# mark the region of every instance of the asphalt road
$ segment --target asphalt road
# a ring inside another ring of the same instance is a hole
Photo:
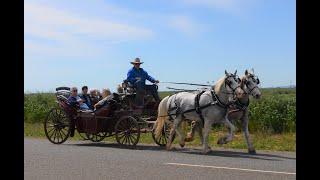
[[[86,141],[68,141],[61,145],[57,145],[51,144],[47,139],[33,139],[25,138],[24,143],[24,176],[26,180],[62,180],[66,179],[87,180],[124,179],[128,180],[139,179],[169,179],[173,180],[182,179],[201,179],[230,180],[235,179],[240,180],[257,179],[296,179],[296,154],[292,152],[275,152],[257,151],[257,155],[250,155],[245,151],[232,149],[228,150],[214,147],[212,152],[206,155],[201,155],[201,147],[197,148],[188,148],[187,146],[183,149],[178,147],[172,151],[167,151],[155,145],[138,145],[136,149],[130,149],[121,147],[113,143],[94,143]]]

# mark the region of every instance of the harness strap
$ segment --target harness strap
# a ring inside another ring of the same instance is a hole
[[[176,101],[176,97],[174,97],[174,101],[175,105],[174,107],[171,107],[171,102],[169,103],[168,113],[169,119],[169,120],[173,120],[172,115],[184,114],[187,113],[191,112],[196,111],[202,121],[202,125],[204,125],[204,118],[203,118],[201,110],[210,106],[217,105],[224,109],[226,109],[232,104],[234,104],[234,102],[226,104],[222,103],[219,98],[213,90],[211,90],[212,99],[213,101],[201,107],[199,103],[200,97],[206,91],[202,91],[196,95],[195,100],[195,108],[186,110],[186,111],[181,112],[181,111]],[[170,112],[174,110],[176,110],[176,113],[171,114]],[[175,93],[174,95],[176,95]]]
[[[174,102],[175,106],[173,107],[171,107],[171,101],[169,104],[168,113],[167,113],[169,117],[170,122],[172,119],[173,121],[173,119],[172,115],[176,115],[180,113],[180,109],[176,101],[176,94],[172,95],[171,95],[168,97],[174,96]],[[176,113],[172,114],[169,112],[173,111],[174,109]]]
[[[244,110],[248,107],[250,102],[249,103],[249,98],[248,101],[246,104],[241,103],[239,99],[237,99],[237,102],[236,100],[235,104],[237,108],[237,109]]]
[[[195,110],[196,112],[199,116],[202,122],[202,125],[204,125],[204,120],[201,110],[203,107],[200,107],[199,103],[200,99],[200,96],[206,91],[202,91],[196,95],[195,100]]]
[[[219,102],[216,104],[222,108],[227,109],[229,105],[223,103],[212,89],[211,92],[213,102]]]

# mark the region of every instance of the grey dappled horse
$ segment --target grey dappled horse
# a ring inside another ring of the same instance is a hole
[[[257,99],[261,98],[261,92],[258,86],[260,83],[260,81],[254,73],[253,68],[251,72],[247,70],[245,71],[245,75],[241,77],[241,82],[240,86],[244,93],[243,97],[238,98],[235,104],[235,107],[231,108],[228,113],[226,117],[227,117],[229,121],[233,122],[240,119],[241,122],[244,135],[248,148],[248,152],[251,154],[256,154],[256,152],[252,142],[249,135],[248,125],[249,123],[249,116],[248,118],[249,110],[249,97],[250,95]],[[232,123],[230,127],[227,123],[229,131],[228,135],[225,136],[220,138],[217,143],[218,144],[222,145],[227,143],[233,140],[233,133],[235,129],[234,125]],[[193,138],[195,131],[198,131],[200,138],[202,138],[202,128],[199,123],[195,121],[192,128],[190,133],[188,133],[188,139],[193,139]]]
[[[225,76],[220,79],[215,85],[213,90],[208,90],[203,93],[200,97],[199,102],[200,107],[207,107],[200,110],[204,120],[203,151],[203,153],[207,153],[210,151],[210,147],[208,145],[208,138],[211,127],[213,123],[221,123],[229,120],[225,118],[228,106],[233,102],[236,97],[242,96],[244,92],[240,87],[239,81],[236,75],[236,71],[234,74],[225,71]],[[156,138],[159,138],[166,120],[169,123],[169,115],[173,120],[173,124],[170,133],[166,149],[170,150],[174,134],[177,133],[179,137],[179,144],[183,147],[185,143],[185,138],[183,134],[178,127],[180,126],[182,121],[188,120],[192,120],[201,121],[199,114],[195,111],[188,111],[195,108],[195,97],[198,96],[194,93],[186,92],[182,92],[169,96],[165,97],[160,103],[158,109],[158,117],[155,124],[155,134]],[[176,107],[176,112],[169,114],[169,108],[171,111],[172,107]],[[230,122],[226,122],[227,124],[231,124]]]

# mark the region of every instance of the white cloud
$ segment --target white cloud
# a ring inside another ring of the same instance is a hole
[[[198,23],[197,23],[189,17],[187,16],[180,15],[176,16],[172,16],[169,20],[169,26],[177,30],[178,31],[183,33],[188,36],[196,36],[201,33],[204,29],[204,26]]]
[[[61,53],[59,55],[76,53],[80,55],[84,52],[88,52],[88,48],[91,52],[94,48],[103,49],[97,45],[105,45],[138,40],[144,40],[152,38],[154,34],[150,29],[142,27],[137,27],[133,25],[110,20],[92,17],[82,17],[79,15],[65,10],[61,10],[45,5],[25,2],[24,8],[25,12],[24,20],[25,20],[24,30],[26,43],[26,52],[46,52],[52,54]],[[99,44],[95,42],[99,40]],[[74,50],[77,52],[72,52]]]

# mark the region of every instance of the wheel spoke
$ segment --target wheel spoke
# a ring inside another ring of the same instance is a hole
[[[167,144],[167,140],[166,137],[161,138],[163,139],[162,143],[163,141],[163,144]]]
[[[132,142],[132,144],[135,144],[136,142],[136,138],[135,140],[134,136],[131,136],[129,137]]]
[[[137,138],[134,136],[130,136],[135,140],[133,141],[137,141]]]
[[[48,135],[52,130],[56,129],[54,127],[52,128],[48,131],[47,129],[47,131]]]
[[[127,136],[125,136],[124,139],[125,139],[124,144],[127,144]]]
[[[54,137],[53,141],[55,142],[57,130],[56,130],[54,134]]]
[[[59,141],[57,141],[59,144],[60,133],[59,129],[58,131],[57,129],[57,140]]]
[[[122,140],[121,144],[124,144],[124,142],[126,138],[126,136],[124,136]]]
[[[49,137],[50,140],[54,134],[56,131],[56,130],[55,128],[53,132]]]
[[[60,136],[62,141],[62,139],[63,139],[61,134],[59,129],[58,131],[58,136],[59,134],[58,138],[58,142],[60,142],[59,139]]]
[[[48,125],[46,126],[48,127],[54,127],[54,125],[52,124]]]
[[[64,132],[63,130],[65,129],[61,129],[61,133],[66,137],[67,136]]]
[[[123,133],[122,135],[117,137],[120,139],[126,135],[124,134]]]
[[[159,143],[161,143],[162,137],[161,135],[158,140]]]
[[[131,143],[130,134],[128,137],[128,143],[130,146]]]

